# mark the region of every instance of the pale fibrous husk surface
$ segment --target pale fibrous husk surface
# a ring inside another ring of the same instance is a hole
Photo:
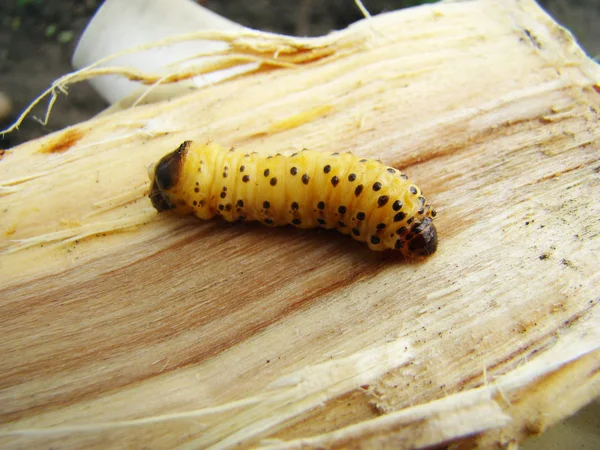
[[[74,81],[109,71],[140,80],[157,92],[178,80],[251,62],[246,73],[157,101],[136,103],[10,150],[0,159],[0,445],[4,448],[421,448],[452,443],[457,448],[511,447],[573,413],[600,393],[600,90],[598,65],[584,54],[570,35],[530,0],[444,2],[376,16],[320,39],[300,39],[244,30],[185,37],[223,41],[229,48],[212,61],[153,75],[123,68],[90,68],[57,80],[55,93]],[[424,260],[412,261],[372,252],[364,245],[332,231],[265,227],[155,213],[148,198],[148,166],[185,140],[210,141],[249,152],[290,154],[303,148],[360,154],[402,169],[420,186],[437,210],[438,252]]]

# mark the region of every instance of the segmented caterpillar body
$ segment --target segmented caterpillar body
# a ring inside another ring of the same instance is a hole
[[[432,221],[436,214],[418,189],[402,172],[371,159],[362,159],[352,154],[324,153],[307,150],[289,156],[277,155],[265,157],[233,150],[226,151],[213,142],[202,146],[187,140],[176,150],[163,157],[150,171],[152,182],[150,197],[157,211],[173,210],[180,214],[193,213],[204,220],[219,216],[230,222],[238,220],[255,220],[269,226],[293,225],[300,228],[335,228],[359,241],[366,242],[372,250],[395,249],[406,255],[429,255],[437,248],[437,233]]]

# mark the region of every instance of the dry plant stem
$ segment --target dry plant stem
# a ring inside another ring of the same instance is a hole
[[[77,448],[135,447],[416,448],[448,444],[460,448],[512,447],[576,411],[600,393],[600,201],[600,93],[598,64],[587,58],[568,34],[531,1],[480,1],[441,3],[370,18],[324,41],[309,41],[331,57],[295,62],[293,68],[266,67],[170,101],[133,108],[83,123],[7,152],[0,162],[0,355],[0,445],[4,448],[46,447]],[[147,197],[147,167],[186,139],[215,142],[249,152],[290,154],[303,148],[345,152],[377,158],[408,173],[437,207],[438,253],[418,264],[378,255],[335,233],[243,226],[154,213]],[[294,47],[284,38],[267,37],[263,48]],[[295,47],[299,56],[311,49]]]

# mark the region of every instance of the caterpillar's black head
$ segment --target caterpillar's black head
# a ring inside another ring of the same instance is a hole
[[[176,208],[175,204],[171,203],[166,191],[172,189],[179,181],[181,176],[184,158],[192,141],[185,141],[178,149],[166,155],[158,161],[150,175],[152,180],[152,185],[149,196],[154,207],[160,212]]]
[[[412,253],[421,256],[428,256],[436,251],[438,242],[437,231],[432,221],[432,219],[427,217],[419,224],[412,229],[412,232],[417,234],[410,240],[409,249]]]

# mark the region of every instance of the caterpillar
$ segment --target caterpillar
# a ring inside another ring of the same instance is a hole
[[[400,251],[406,256],[426,256],[436,251],[438,241],[436,229],[432,221],[436,214],[417,187],[401,172],[378,161],[360,158],[351,153],[328,153],[306,150],[286,156],[280,154],[265,157],[233,150],[225,150],[215,143],[201,145],[186,140],[174,151],[166,155],[149,169],[151,184],[149,196],[154,207],[159,212],[171,210],[181,215],[193,213],[201,219],[210,219],[218,215],[227,221],[258,221],[268,226],[292,225],[299,228],[335,228],[359,241],[364,242],[373,250],[379,251],[389,249]]]

